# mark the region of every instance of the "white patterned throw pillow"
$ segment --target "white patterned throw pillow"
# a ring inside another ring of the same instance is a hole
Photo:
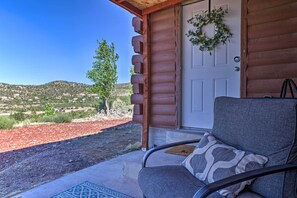
[[[194,151],[184,160],[182,164],[197,178],[207,184],[229,177],[233,175],[257,169],[262,168],[269,158],[263,156],[239,150],[231,146],[229,146],[216,139],[214,136],[209,133],[205,133],[205,134],[197,145]],[[218,193],[224,196],[232,198],[237,196],[244,188],[246,185],[250,185],[253,180],[248,180],[225,188],[218,191]]]

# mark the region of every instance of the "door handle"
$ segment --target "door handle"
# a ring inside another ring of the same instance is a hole
[[[234,66],[234,71],[237,72],[241,71],[240,70],[240,67],[236,66],[235,68]]]

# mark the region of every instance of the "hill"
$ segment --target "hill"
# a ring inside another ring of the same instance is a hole
[[[50,103],[55,104],[56,107],[78,106],[83,107],[93,106],[98,102],[99,98],[97,94],[90,93],[89,89],[91,85],[81,83],[62,81],[55,81],[41,85],[13,85],[2,83],[0,83],[0,111],[2,112],[10,110],[23,111],[34,109],[35,110],[40,110],[45,104]],[[129,96],[129,83],[125,83],[116,85],[115,96]]]

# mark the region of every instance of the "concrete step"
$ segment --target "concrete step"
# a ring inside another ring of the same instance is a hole
[[[139,171],[141,170],[142,166],[140,162],[130,161],[126,160],[125,162],[124,160],[123,167],[123,174],[124,178],[137,180]]]

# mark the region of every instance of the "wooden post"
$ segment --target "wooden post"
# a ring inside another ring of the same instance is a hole
[[[176,102],[176,113],[177,119],[176,128],[180,129],[179,128],[181,127],[182,120],[181,114],[182,110],[181,101],[180,103],[182,96],[182,92],[181,81],[182,77],[181,58],[181,47],[182,49],[181,42],[181,8],[182,10],[181,5],[176,5],[174,8],[175,21],[174,19],[175,26],[175,43],[176,63]]]
[[[247,46],[248,40],[247,29],[248,31],[247,22],[247,0],[243,0],[242,2],[241,15],[241,65],[240,88],[240,97],[247,97],[247,66],[248,68],[247,57],[248,50]]]
[[[147,150],[149,146],[149,136],[150,116],[150,73],[151,75],[150,66],[150,50],[151,46],[150,39],[150,28],[149,15],[144,15],[143,18],[143,43],[144,41],[143,50],[143,61],[144,69],[143,67],[144,77],[144,91],[143,112],[143,117],[142,124],[143,122],[142,129],[142,148],[143,150]]]

